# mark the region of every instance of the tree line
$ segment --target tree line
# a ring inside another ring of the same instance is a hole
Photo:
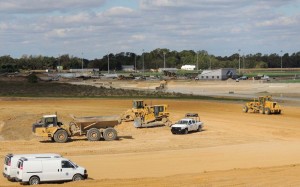
[[[205,69],[230,68],[239,68],[239,67],[248,69],[255,68],[280,68],[281,66],[284,68],[293,68],[300,67],[300,52],[292,53],[293,54],[286,53],[281,55],[276,53],[270,54],[261,54],[261,53],[242,55],[238,53],[233,54],[230,56],[217,56],[210,54],[205,50],[197,51],[190,50],[176,51],[171,51],[168,49],[159,49],[159,48],[149,52],[145,52],[139,55],[131,52],[123,52],[115,54],[111,53],[102,57],[91,60],[77,57],[66,54],[56,57],[24,55],[20,58],[13,58],[8,55],[0,56],[0,72],[15,72],[21,70],[55,69],[57,66],[61,66],[65,69],[75,69],[88,68],[95,68],[101,71],[107,71],[108,67],[108,57],[109,59],[109,69],[118,71],[122,69],[122,65],[136,65],[138,71],[144,67],[145,70],[163,68],[165,63],[166,68],[181,68],[182,65],[196,65],[196,69],[201,70]]]

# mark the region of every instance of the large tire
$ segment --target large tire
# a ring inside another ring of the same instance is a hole
[[[281,110],[280,111],[279,109],[278,114],[281,114]]]
[[[197,133],[198,132],[202,131],[202,128],[200,124],[197,129]]]
[[[78,181],[83,180],[83,178],[81,174],[76,174],[74,175],[72,180],[74,181]]]
[[[59,131],[58,129],[54,135],[54,141],[58,143],[63,143],[67,142],[68,138],[68,134],[65,130],[61,129]]]
[[[116,139],[117,137],[117,131],[113,128],[108,128],[103,131],[103,136],[106,141],[111,141]]]
[[[243,112],[246,113],[248,112],[248,107],[245,105],[243,108]]]
[[[101,137],[101,135],[100,131],[96,128],[92,128],[88,130],[87,133],[87,139],[90,141],[99,141]]]
[[[265,110],[265,114],[270,115],[271,112],[269,108],[265,108],[264,112]]]
[[[184,132],[184,134],[188,134],[188,129],[185,129]]]
[[[40,180],[38,176],[32,176],[29,180],[29,185],[38,185],[40,182]]]

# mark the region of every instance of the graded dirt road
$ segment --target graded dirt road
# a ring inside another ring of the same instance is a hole
[[[65,124],[71,120],[69,113],[78,116],[111,115],[120,114],[131,106],[131,100],[123,99],[2,99],[0,107],[0,160],[8,153],[58,153],[74,161],[79,165],[86,167],[90,178],[86,181],[65,183],[58,186],[208,186],[300,186],[300,106],[284,106],[283,115],[267,115],[248,113],[241,113],[242,103],[233,103],[217,101],[177,100],[147,100],[147,104],[168,104],[172,121],[179,120],[187,112],[198,112],[205,126],[203,131],[186,135],[172,135],[168,127],[162,127],[142,129],[135,129],[130,122],[124,123],[116,127],[119,134],[119,140],[110,142],[104,141],[90,142],[83,138],[76,138],[65,144],[52,143],[47,140],[34,137],[31,133],[31,124],[43,114],[57,113]],[[0,176],[0,186],[20,186],[20,184],[9,182]],[[46,184],[45,186],[55,186],[58,184]]]

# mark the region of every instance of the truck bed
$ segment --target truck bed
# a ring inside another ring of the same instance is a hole
[[[118,115],[114,115],[112,116],[94,116],[84,117],[80,117],[70,116],[73,118],[73,122],[85,129],[86,128],[92,128],[90,127],[100,128],[113,127],[119,124],[120,122],[120,116]]]

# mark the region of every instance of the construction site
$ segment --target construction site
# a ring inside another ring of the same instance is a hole
[[[254,83],[250,80],[246,82],[196,82],[168,81],[164,89],[177,89],[177,93],[184,90],[196,93],[212,93],[229,96],[229,100],[216,98],[212,100],[196,99],[170,99],[92,98],[61,98],[5,97],[1,98],[0,129],[0,160],[8,153],[20,154],[27,153],[56,153],[65,156],[86,167],[89,173],[89,180],[60,184],[60,186],[183,186],[263,186],[299,186],[300,160],[300,128],[299,124],[300,108],[298,97],[299,84],[286,84]],[[187,112],[198,113],[204,125],[201,132],[194,132],[184,135],[173,135],[170,130],[170,126],[182,118]],[[162,83],[149,81],[142,83],[135,84],[135,89],[154,89]],[[59,128],[50,127],[47,132],[38,128],[44,128],[38,125],[48,121],[55,122]],[[2,177],[0,181],[1,187],[21,186]],[[129,87],[134,84],[127,79],[126,84],[113,81],[109,86],[123,85]],[[57,135],[58,129],[65,130],[69,138],[65,140],[65,134]],[[80,83],[91,84],[98,82],[92,81]],[[42,186],[55,186],[58,184],[45,184]],[[112,117],[117,115],[121,118]]]

